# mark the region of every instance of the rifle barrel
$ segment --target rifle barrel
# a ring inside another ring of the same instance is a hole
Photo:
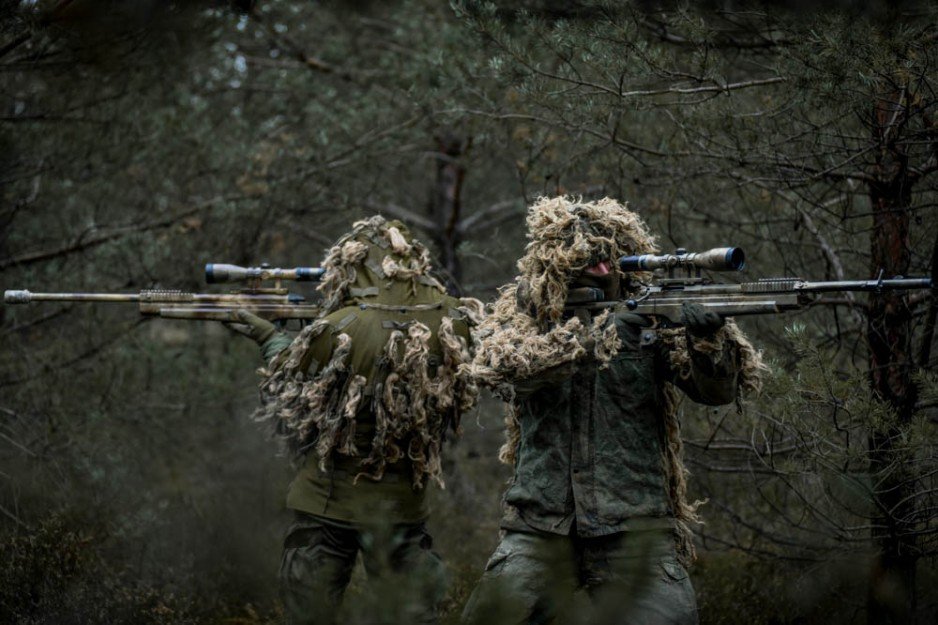
[[[813,292],[826,292],[849,291],[872,292],[884,290],[897,290],[928,289],[933,287],[931,278],[895,278],[893,279],[873,280],[810,282],[805,282],[801,290]]]
[[[866,280],[828,281],[806,281],[799,278],[771,278],[752,282],[739,284],[739,291],[745,293],[785,293],[789,292],[814,293],[839,292],[873,292],[893,290],[931,289],[933,285],[931,278],[901,278]],[[714,291],[721,285],[707,285],[700,288]]]
[[[192,293],[180,291],[151,289],[135,293],[36,293],[26,290],[8,290],[4,292],[4,302],[8,304],[25,304],[37,301],[59,301],[119,303],[137,302],[145,304],[179,304],[232,305],[232,306],[253,304],[260,305],[291,305],[304,303],[304,299],[297,295],[273,293]]]
[[[112,302],[116,303],[139,302],[141,298],[140,294],[102,293],[36,293],[25,290],[5,290],[4,295],[4,303],[9,304],[24,304],[36,301],[67,301],[90,302]]]

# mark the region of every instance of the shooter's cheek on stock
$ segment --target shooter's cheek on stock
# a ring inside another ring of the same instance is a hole
[[[583,270],[584,275],[597,276],[605,276],[611,273],[611,268],[610,261],[606,260],[602,260],[595,264],[590,266]]]

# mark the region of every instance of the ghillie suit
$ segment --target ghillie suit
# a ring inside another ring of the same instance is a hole
[[[256,418],[270,425],[294,457],[306,459],[288,492],[287,506],[296,511],[296,520],[286,536],[280,573],[285,611],[289,623],[332,623],[360,552],[370,577],[392,574],[402,622],[435,622],[436,604],[442,596],[443,569],[425,527],[427,480],[443,485],[441,454],[447,432],[458,433],[461,415],[474,406],[479,388],[463,369],[471,360],[470,329],[481,320],[482,304],[474,299],[453,299],[430,273],[429,253],[400,223],[374,217],[359,222],[326,253],[324,276],[318,288],[323,297],[323,313],[267,364],[261,389],[263,404]]]
[[[631,418],[647,424],[617,434],[627,440],[637,437],[658,439],[658,452],[640,451],[641,443],[623,447],[626,453],[660,453],[659,459],[649,458],[643,471],[662,472],[667,501],[655,503],[655,475],[636,480],[609,468],[610,489],[619,483],[648,491],[649,502],[622,503],[613,497],[606,507],[625,510],[601,528],[590,529],[576,516],[577,529],[602,534],[628,527],[628,515],[655,517],[673,514],[678,553],[685,562],[695,557],[690,524],[697,521],[697,503],[688,503],[675,384],[700,402],[721,403],[731,402],[737,388],[757,392],[763,367],[759,354],[730,319],[711,339],[689,345],[684,330],[642,330],[644,344],[638,345],[643,320],[627,313],[602,314],[590,319],[588,314],[564,315],[569,289],[584,269],[602,259],[612,260],[620,296],[633,291],[652,276],[644,273],[621,274],[616,261],[620,256],[655,252],[654,240],[639,217],[611,198],[588,203],[565,197],[542,199],[530,208],[527,219],[529,242],[518,264],[519,276],[502,290],[490,313],[477,332],[478,349],[470,369],[478,382],[491,388],[508,402],[507,439],[499,454],[502,462],[517,465],[525,413],[532,431],[525,440],[528,465],[539,466],[538,453],[557,455],[555,450],[531,450],[554,436],[558,447],[576,446],[577,423],[564,433],[545,424],[563,421],[564,415],[552,417],[555,405],[569,406],[582,391],[577,385],[590,385],[593,395],[581,408],[613,429]],[[522,467],[516,467],[516,480],[506,495],[508,511],[503,527],[512,529],[528,509],[527,526],[551,531],[567,522],[558,503],[553,513],[549,483],[532,470],[530,480]],[[707,389],[707,376],[720,379],[721,389]],[[641,395],[622,386],[654,387]],[[597,514],[604,515],[603,492],[598,494]],[[594,374],[586,374],[583,363],[592,363]],[[555,482],[570,482],[569,477],[557,475]],[[557,497],[558,502],[575,497],[575,493]],[[573,384],[562,393],[560,383]],[[574,436],[574,444],[558,439]],[[544,471],[558,465],[554,458]],[[592,466],[596,458],[582,458]],[[596,447],[608,444],[597,438]],[[650,440],[643,446],[654,450]]]
[[[481,319],[481,303],[470,298],[459,300],[446,296],[444,287],[429,274],[430,255],[424,246],[410,238],[404,225],[376,217],[355,223],[352,230],[328,251],[324,264],[325,274],[318,288],[323,297],[323,311],[316,321],[302,330],[290,346],[270,361],[262,388],[264,404],[257,417],[271,425],[295,455],[314,454],[321,470],[337,456],[356,460],[355,480],[381,480],[389,466],[403,462],[410,465],[410,483],[419,490],[429,477],[443,486],[440,453],[447,431],[458,432],[461,414],[475,405],[479,389],[459,367],[469,361],[469,327]]]

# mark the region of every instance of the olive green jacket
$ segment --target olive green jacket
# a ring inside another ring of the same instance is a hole
[[[352,375],[361,375],[367,380],[363,392],[364,396],[357,413],[354,440],[359,456],[351,457],[334,452],[325,461],[325,469],[320,468],[320,458],[313,452],[307,454],[299,471],[288,490],[287,506],[292,509],[340,521],[357,522],[380,519],[392,523],[415,523],[428,517],[426,488],[413,488],[410,461],[406,458],[389,465],[380,481],[359,477],[361,460],[368,456],[375,431],[376,418],[371,411],[371,400],[387,374],[378,365],[393,330],[405,329],[410,322],[421,322],[431,330],[429,372],[433,376],[442,354],[438,333],[442,320],[447,316],[453,318],[453,331],[470,343],[468,320],[457,309],[462,302],[441,292],[430,283],[388,279],[377,264],[370,260],[358,268],[347,299],[342,302],[343,306],[325,317],[330,327],[311,342],[301,365],[312,378],[329,362],[341,333],[351,338],[351,350],[348,362]],[[262,347],[262,353],[269,360],[291,344],[281,333]],[[385,252],[370,245],[374,252],[369,258],[383,256]]]
[[[539,379],[515,382],[515,401],[521,434],[513,480],[504,497],[505,513],[501,526],[506,529],[567,534],[574,528],[580,536],[602,536],[626,530],[670,527],[674,524],[663,454],[665,439],[664,423],[666,385],[673,382],[693,400],[708,405],[727,404],[735,399],[737,369],[735,344],[725,340],[722,353],[704,354],[691,349],[691,376],[683,378],[674,371],[666,344],[634,315],[625,314],[614,317],[622,348],[605,369],[593,361],[580,361]]]
[[[356,417],[355,442],[361,456],[349,457],[333,452],[324,472],[319,467],[319,458],[313,453],[308,454],[304,464],[290,486],[287,497],[287,506],[292,509],[342,521],[355,522],[380,517],[384,522],[403,523],[419,522],[427,517],[426,487],[417,489],[412,486],[410,463],[406,458],[389,466],[382,479],[377,482],[365,477],[354,480],[360,471],[360,458],[367,457],[375,430],[375,416],[369,408],[376,385],[383,381],[376,365],[393,330],[411,321],[418,321],[428,326],[433,333],[430,344],[431,368],[440,362],[441,352],[437,332],[444,316],[454,317],[454,330],[468,341],[469,335],[468,326],[455,310],[459,300],[427,290],[423,297],[371,298],[370,303],[392,299],[410,304],[440,303],[440,309],[398,312],[385,310],[363,309],[353,302],[326,317],[332,330],[319,336],[311,345],[314,358],[309,370],[313,373],[328,361],[340,332],[351,337],[352,350],[350,361],[352,372],[367,378],[362,406]],[[410,287],[400,282],[401,289]]]

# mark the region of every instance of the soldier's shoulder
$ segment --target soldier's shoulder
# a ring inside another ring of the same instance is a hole
[[[483,313],[483,305],[481,301],[470,297],[457,298],[449,295],[442,296],[443,310],[444,315],[452,317],[458,320],[470,321]]]
[[[348,327],[359,319],[362,311],[358,306],[346,306],[336,310],[322,318],[318,321],[327,323],[334,332],[341,331]]]
[[[440,300],[443,307],[444,312],[455,309],[461,305],[459,299],[450,295],[446,294],[440,296]]]

